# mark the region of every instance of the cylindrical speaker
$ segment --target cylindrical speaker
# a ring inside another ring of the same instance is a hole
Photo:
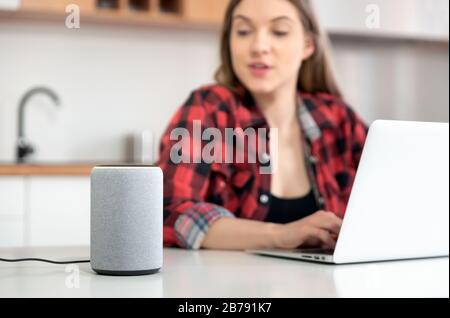
[[[125,276],[150,274],[158,272],[162,266],[163,258],[163,173],[159,167],[147,166],[96,166],[91,172],[91,266],[94,271],[100,274]]]

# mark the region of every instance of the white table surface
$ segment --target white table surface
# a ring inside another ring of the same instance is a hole
[[[206,297],[242,298],[255,297],[429,297],[449,297],[449,258],[430,259],[336,266],[309,263],[298,261],[272,258],[238,252],[206,251],[189,251],[174,249],[164,249],[164,264],[160,273],[148,276],[128,277],[113,277],[96,275],[91,269],[89,264],[78,264],[79,276],[76,267],[32,262],[20,263],[0,263],[0,297]],[[89,247],[57,247],[59,248],[7,249],[0,249],[0,258],[16,258],[25,256],[49,258],[58,260],[88,258]]]

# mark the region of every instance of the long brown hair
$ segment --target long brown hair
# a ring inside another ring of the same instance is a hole
[[[302,91],[311,93],[324,92],[341,97],[342,95],[335,78],[329,55],[328,41],[327,37],[321,30],[311,4],[309,0],[287,0],[295,6],[299,11],[300,19],[306,33],[314,42],[315,50],[311,57],[304,61],[300,70],[298,80],[298,89]],[[239,5],[242,0],[230,0],[225,16],[222,32],[220,49],[221,55],[221,64],[214,77],[218,83],[234,90],[242,86],[233,69],[230,49],[230,40],[234,10]]]

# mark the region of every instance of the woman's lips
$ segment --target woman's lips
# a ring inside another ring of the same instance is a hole
[[[254,63],[256,64],[250,64],[249,67],[251,74],[256,77],[265,77],[273,69],[272,67],[264,64],[258,63]]]

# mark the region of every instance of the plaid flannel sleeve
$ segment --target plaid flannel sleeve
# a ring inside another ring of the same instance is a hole
[[[224,208],[217,205],[202,202],[193,205],[184,213],[178,217],[174,227],[177,243],[182,247],[190,249],[199,249],[204,238],[209,228],[214,222],[223,217],[235,217],[232,213]]]
[[[158,163],[164,174],[164,246],[177,246],[189,249],[199,249],[205,236],[212,224],[222,217],[234,217],[234,214],[223,207],[206,202],[211,172],[211,164],[204,163],[202,158],[196,158],[197,154],[202,154],[198,147],[204,146],[202,141],[195,140],[194,133],[194,121],[201,126],[201,130],[215,126],[211,116],[208,112],[201,92],[197,91],[192,93],[189,99],[175,114],[161,140],[160,151],[160,156]],[[182,141],[172,138],[172,133],[176,130],[184,134]],[[185,159],[180,162],[174,162],[173,155],[179,153],[182,149],[182,155]]]

